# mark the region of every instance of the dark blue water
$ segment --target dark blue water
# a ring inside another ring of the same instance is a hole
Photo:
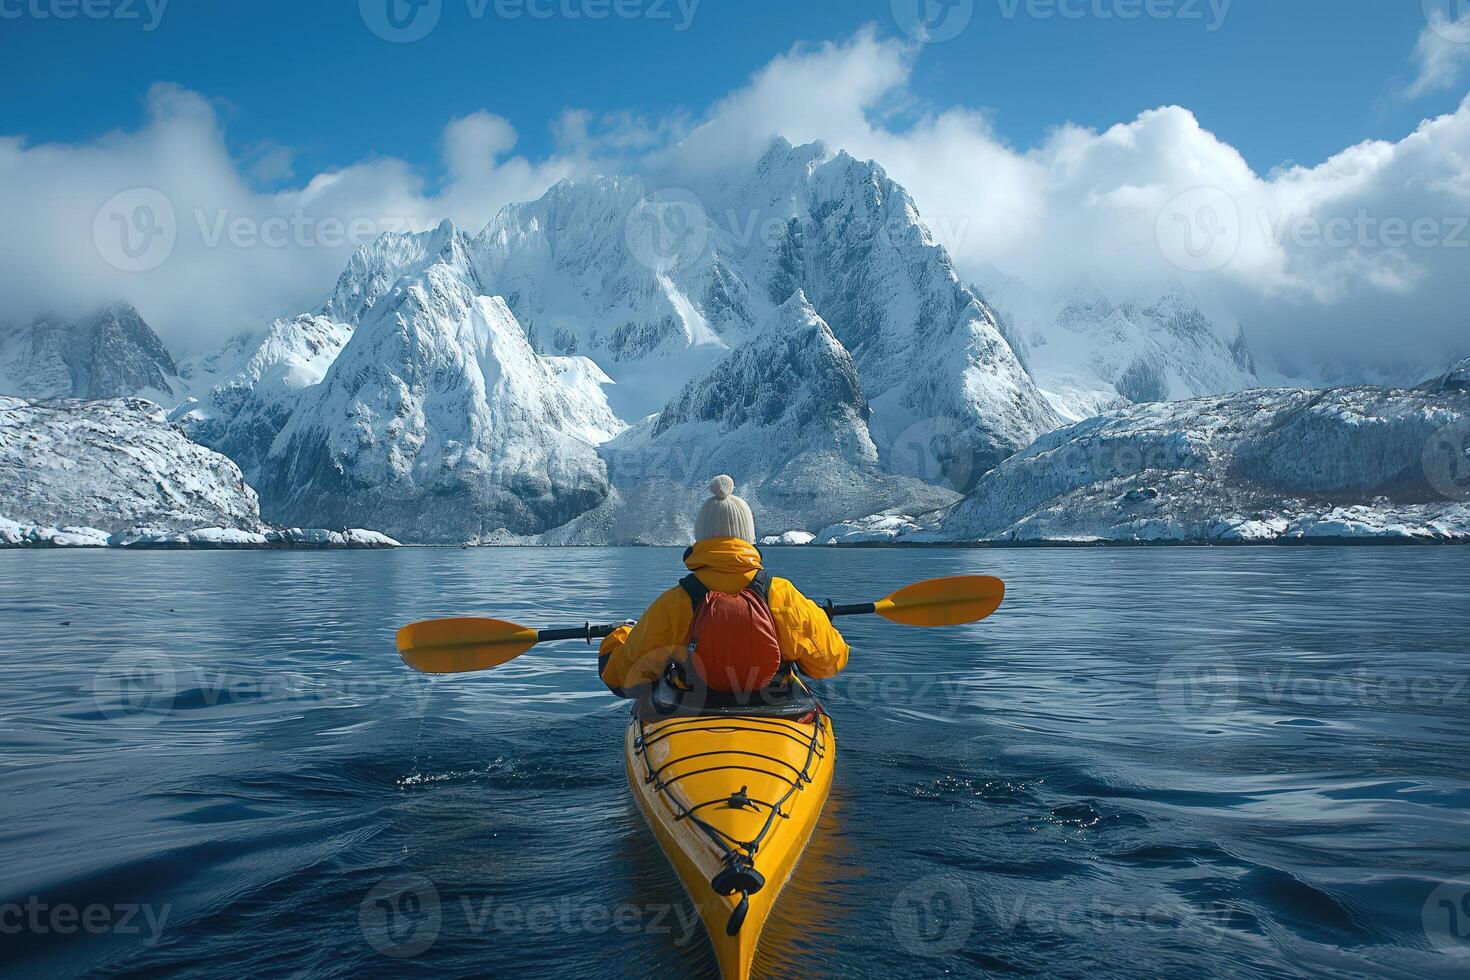
[[[766,935],[760,966],[770,976],[1241,976],[1465,976],[1470,953],[1470,551],[1454,549],[1154,549],[1062,551],[773,551],[770,563],[815,596],[867,600],[920,577],[981,572],[1007,578],[1011,596],[990,622],[950,631],[911,631],[879,621],[844,622],[856,651],[848,674],[823,686],[839,739],[837,780],[821,828]],[[406,550],[389,554],[3,553],[0,568],[0,972],[18,976],[344,977],[525,975],[582,977],[713,976],[709,946],[626,792],[619,745],[625,710],[597,685],[593,651],[574,644],[538,650],[493,673],[431,682],[405,671],[391,646],[395,626],[432,615],[486,612],[541,626],[632,615],[679,574],[678,552],[662,550]]]

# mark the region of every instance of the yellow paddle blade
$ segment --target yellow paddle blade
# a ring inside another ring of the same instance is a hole
[[[426,621],[405,626],[397,632],[397,647],[404,661],[419,672],[438,674],[463,673],[496,667],[522,654],[538,642],[538,631],[512,623],[484,618],[453,618]]]
[[[959,576],[923,581],[904,588],[874,604],[874,611],[888,620],[904,625],[926,627],[952,626],[976,622],[990,616],[1001,604],[1005,594],[1005,583],[997,578],[986,576]]]

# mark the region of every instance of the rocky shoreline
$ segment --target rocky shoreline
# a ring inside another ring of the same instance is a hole
[[[378,532],[361,529],[328,530],[291,528],[250,531],[231,528],[201,528],[187,531],[153,528],[133,528],[114,533],[95,528],[74,526],[54,527],[21,523],[0,518],[0,549],[77,549],[170,550],[376,550],[402,547],[399,542]]]

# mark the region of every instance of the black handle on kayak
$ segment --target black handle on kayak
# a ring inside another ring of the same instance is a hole
[[[588,623],[581,627],[575,627],[555,629],[545,629],[537,631],[537,643],[567,640],[585,639],[589,642],[594,639],[606,637],[624,625],[623,623],[595,625]]]
[[[836,605],[829,599],[823,607],[830,619],[843,616],[868,615],[876,612],[876,603],[872,602],[841,605]]]

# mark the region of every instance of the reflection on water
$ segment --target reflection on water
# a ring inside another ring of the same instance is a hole
[[[771,551],[770,564],[816,597],[871,600],[920,577],[985,572],[1008,580],[1008,602],[990,622],[948,631],[907,630],[879,621],[843,621],[856,652],[849,672],[819,686],[839,734],[838,767],[828,811],[768,930],[757,964],[772,976],[938,976],[948,974],[1457,976],[1470,960],[1470,853],[1466,849],[1470,568],[1461,549],[1367,549],[1024,551]],[[407,550],[386,554],[0,553],[0,926],[7,965],[24,976],[277,974],[330,977],[426,975],[713,976],[708,940],[628,796],[619,750],[625,711],[597,685],[594,651],[577,643],[537,649],[495,672],[429,681],[402,668],[392,648],[392,630],[411,619],[477,612],[542,626],[633,616],[680,573],[675,550]]]

